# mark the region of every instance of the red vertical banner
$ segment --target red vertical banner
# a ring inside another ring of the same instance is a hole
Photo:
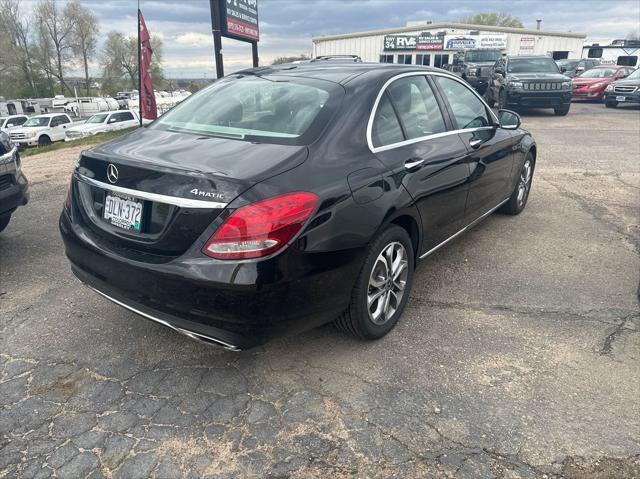
[[[153,85],[150,70],[153,51],[151,47],[150,38],[142,13],[138,9],[140,48],[140,62],[139,66],[140,70],[140,114],[142,119],[157,119],[157,109]]]

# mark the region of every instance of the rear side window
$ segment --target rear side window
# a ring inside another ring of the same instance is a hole
[[[458,129],[465,129],[482,127],[490,125],[487,109],[482,101],[470,90],[458,81],[449,78],[441,77],[436,77],[436,80],[442,89],[447,99],[453,113]]]
[[[446,131],[446,125],[434,94],[425,77],[420,75],[407,77],[396,80],[387,88],[395,106],[408,139],[414,139]]]
[[[386,92],[382,97],[379,103],[374,119],[372,129],[372,142],[374,147],[378,147],[400,142],[405,140],[397,117]]]

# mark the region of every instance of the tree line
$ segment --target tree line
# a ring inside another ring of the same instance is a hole
[[[77,0],[72,0],[61,5],[55,0],[39,0],[30,15],[25,15],[18,0],[0,0],[0,81],[0,96],[7,98],[32,98],[53,96],[59,94],[72,96],[74,92],[70,79],[70,71],[79,71],[83,73],[82,89],[87,96],[96,90],[90,87],[97,80],[101,85],[100,90],[105,94],[112,94],[121,89],[138,88],[138,53],[136,36],[127,36],[117,31],[108,32],[102,48],[98,52],[99,23],[95,15]],[[159,38],[152,36],[151,42],[154,50],[154,59],[151,72],[155,84],[161,87],[164,79],[160,65],[162,54],[162,44]],[[103,73],[99,78],[92,78],[90,71],[98,68]]]

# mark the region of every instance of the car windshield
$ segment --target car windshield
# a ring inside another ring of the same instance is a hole
[[[625,78],[627,79],[640,79],[640,69],[636,69],[630,74]]]
[[[596,68],[594,69],[588,70],[579,75],[580,78],[608,78],[614,76],[616,72],[614,69],[604,68]]]
[[[296,139],[304,135],[316,118],[323,115],[330,97],[330,92],[335,90],[334,84],[328,82],[297,77],[245,74],[240,74],[217,82],[185,100],[157,120],[152,127],[185,132],[253,141],[265,141],[288,144],[296,143]]]
[[[552,58],[515,58],[509,60],[507,70],[508,73],[560,73],[558,66]]]
[[[97,114],[99,115],[94,115],[87,120],[86,123],[89,124],[97,124],[104,123],[108,115],[106,114]]]
[[[48,117],[33,117],[35,118],[31,118],[21,126],[25,127],[32,127],[47,126],[49,123],[50,118]]]
[[[486,51],[470,51],[465,53],[464,57],[466,62],[494,62],[501,58],[501,51],[494,51],[488,50]]]
[[[561,61],[557,61],[557,64],[562,67],[564,67],[568,70],[572,70],[576,68],[576,67],[579,62],[579,60],[559,60]]]

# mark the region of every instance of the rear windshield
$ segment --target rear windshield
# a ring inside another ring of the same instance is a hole
[[[507,69],[508,73],[560,73],[558,66],[553,59],[549,57],[550,58],[515,58],[509,60]]]
[[[465,52],[464,56],[465,62],[494,62],[502,57],[501,51],[496,51],[488,50],[486,51],[471,51]]]
[[[580,78],[606,78],[614,76],[616,72],[614,69],[601,68],[594,69],[588,70],[579,75]]]
[[[150,128],[155,128],[251,141],[287,144],[304,144],[316,137],[319,130],[326,121],[342,95],[343,91],[339,85],[325,81],[296,77],[269,75],[262,76],[238,74],[231,77],[226,77],[185,100],[157,120]]]

